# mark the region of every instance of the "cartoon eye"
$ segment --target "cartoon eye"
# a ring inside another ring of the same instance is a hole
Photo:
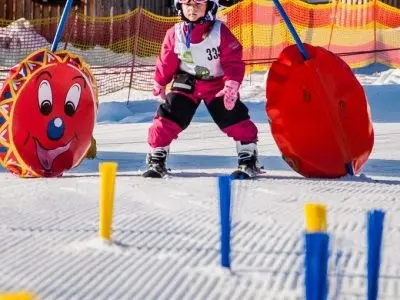
[[[50,114],[52,112],[53,104],[53,99],[52,92],[50,84],[47,80],[43,80],[40,84],[38,91],[38,95],[39,107],[41,113],[46,116]]]
[[[74,84],[69,90],[66,99],[64,107],[64,111],[66,115],[71,116],[73,116],[75,113],[79,104],[81,92],[81,88],[79,84]]]

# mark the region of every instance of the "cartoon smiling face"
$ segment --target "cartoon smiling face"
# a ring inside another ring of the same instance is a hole
[[[50,177],[58,176],[79,164],[89,148],[96,118],[96,102],[95,93],[87,75],[76,66],[63,62],[55,62],[39,69],[23,87],[13,109],[12,133],[14,144],[24,162],[35,172],[41,176]]]

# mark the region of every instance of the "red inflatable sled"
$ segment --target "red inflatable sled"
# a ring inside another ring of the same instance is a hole
[[[273,63],[267,78],[267,101],[266,110],[270,123],[272,134],[285,160],[293,170],[306,177],[333,178],[341,177],[347,174],[357,174],[366,163],[373,147],[374,135],[369,106],[363,89],[351,70],[346,63],[334,54],[323,48],[304,44],[310,58],[305,60],[295,44],[284,49],[277,61]]]

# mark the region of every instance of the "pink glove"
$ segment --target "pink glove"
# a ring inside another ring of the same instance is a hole
[[[166,90],[165,86],[163,86],[159,84],[155,81],[154,82],[153,89],[152,89],[154,97],[155,96],[160,96],[161,99],[164,100],[166,99]]]
[[[219,97],[223,96],[224,98],[224,105],[227,110],[231,110],[233,109],[238,98],[238,92],[240,85],[241,84],[237,82],[232,80],[227,80],[225,83],[224,89],[217,93],[215,97]]]

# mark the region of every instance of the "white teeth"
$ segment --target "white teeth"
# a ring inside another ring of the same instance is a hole
[[[34,139],[36,144],[37,155],[40,163],[45,170],[47,171],[51,170],[54,160],[59,156],[64,153],[69,149],[72,142],[73,141],[71,141],[64,146],[59,147],[54,149],[47,150],[43,148],[40,144],[37,139]]]

